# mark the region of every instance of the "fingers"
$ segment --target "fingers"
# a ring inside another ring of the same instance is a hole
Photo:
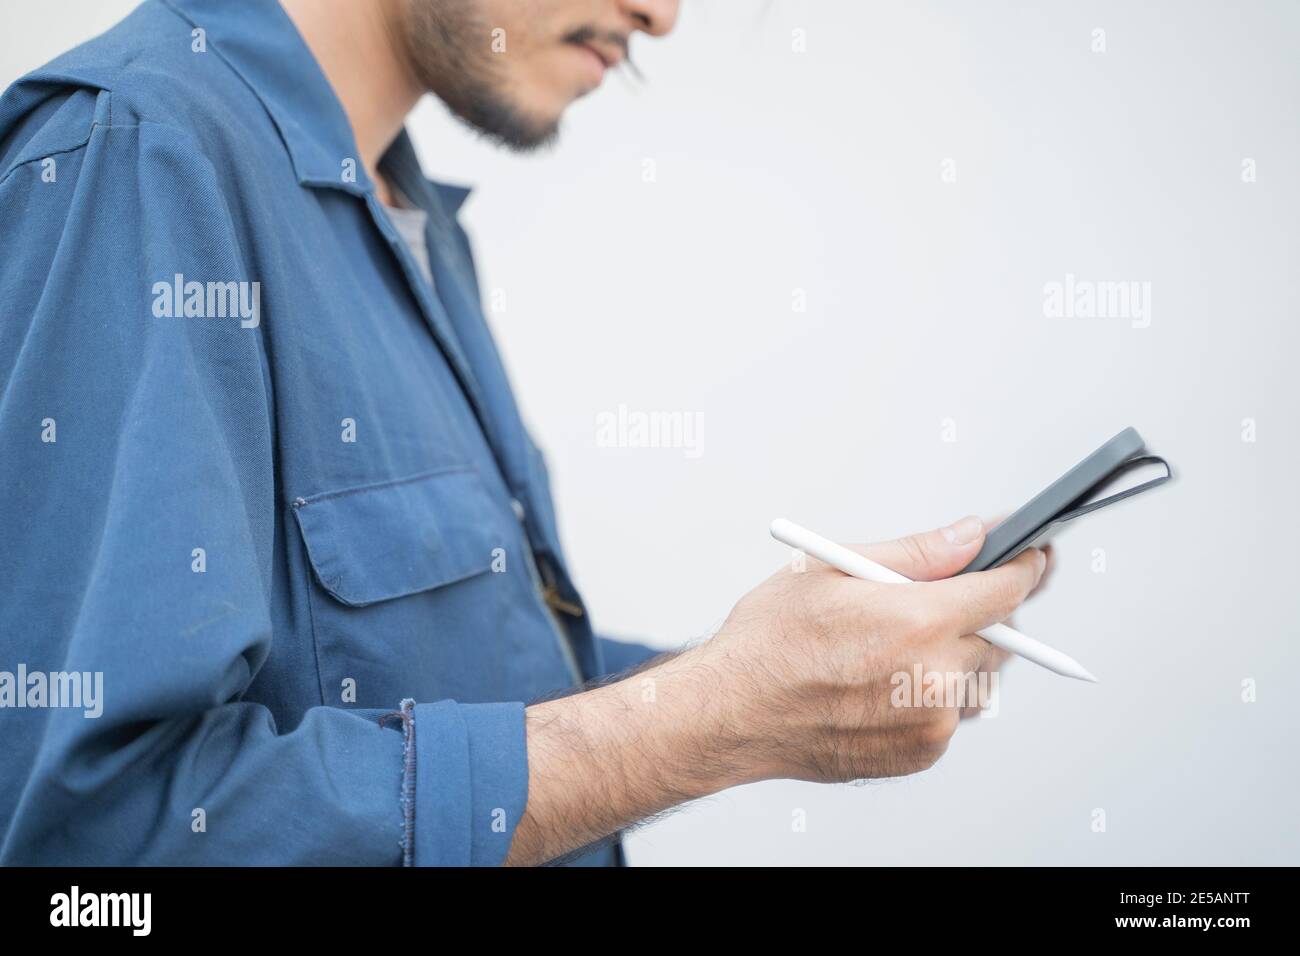
[[[959,664],[963,672],[992,672],[998,670],[1010,656],[1008,652],[991,644],[976,634],[969,634],[961,637],[958,641]]]
[[[977,642],[985,646],[976,649],[969,656],[976,659],[976,665],[969,668],[967,672],[984,673],[996,675],[1011,656],[1010,652],[992,645],[975,635],[968,635],[960,639],[962,647],[969,647],[968,642]],[[996,708],[996,697],[997,693],[996,676],[988,677],[990,691],[987,695],[981,690],[980,695],[974,703],[968,702],[961,708],[960,719],[965,720],[978,716],[992,708]]]
[[[1042,551],[1029,548],[1012,561],[995,569],[967,574],[927,584],[927,598],[935,602],[936,608],[947,623],[958,633],[971,634],[1009,617],[1037,585],[1045,570],[1046,558]]]
[[[1030,596],[1035,597],[1043,593],[1048,586],[1056,566],[1056,554],[1053,547],[1050,543],[1041,548],[1046,556],[1046,564],[1044,572],[1034,590]]]
[[[968,516],[948,527],[885,542],[863,546],[850,546],[856,551],[914,581],[935,581],[955,575],[975,557],[984,541],[984,525],[978,517]]]
[[[1050,542],[1041,547],[1047,557],[1047,565],[1039,583],[1030,596],[1036,596],[1044,591],[1050,582],[1056,563],[1055,552]],[[987,530],[995,529],[1004,520],[1008,517],[1009,512],[1003,512],[984,522]]]

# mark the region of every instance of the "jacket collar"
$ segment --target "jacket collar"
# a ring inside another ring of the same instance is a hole
[[[419,207],[430,213],[430,227],[448,234],[455,226],[455,217],[471,190],[467,187],[431,181],[424,176],[416,153],[408,132],[404,128],[380,160],[379,167],[386,178]]]
[[[361,196],[374,191],[374,185],[360,161],[351,126],[342,105],[305,41],[277,0],[161,0],[195,28],[204,30],[209,53],[220,56],[235,70],[264,105],[278,129],[288,151],[299,182],[306,186],[335,188]],[[453,218],[469,190],[432,184],[442,207]],[[418,174],[418,166],[404,131],[395,145],[399,152],[408,152]]]

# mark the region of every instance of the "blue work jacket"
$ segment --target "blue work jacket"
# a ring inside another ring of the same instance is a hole
[[[456,216],[467,191],[427,181],[404,132],[382,160],[384,175],[428,215],[431,286],[377,199],[341,105],[306,45],[275,0],[148,0],[116,28],[17,81],[0,100],[0,822],[0,862],[94,864],[499,864],[505,857],[528,795],[525,703],[644,659],[651,651],[595,636],[562,554],[543,457],[522,422],[482,311],[469,244]],[[618,862],[617,846],[604,846],[583,862]]]

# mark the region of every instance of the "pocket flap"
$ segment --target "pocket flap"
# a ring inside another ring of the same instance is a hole
[[[347,606],[362,606],[446,585],[490,570],[493,549],[502,543],[493,532],[496,510],[476,471],[469,467],[444,470],[385,483],[294,499],[293,509],[317,580],[328,593]]]

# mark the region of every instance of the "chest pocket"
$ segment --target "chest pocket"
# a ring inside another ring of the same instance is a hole
[[[398,481],[297,499],[293,507],[318,584],[338,601],[349,606],[360,607],[443,586],[488,571],[500,539],[492,533],[496,512],[475,470],[467,467],[444,470]]]
[[[501,639],[513,630],[509,617],[513,603],[510,575],[489,573],[505,550],[515,551],[510,536],[514,517],[496,504],[475,469],[457,466],[400,480],[296,499],[292,509],[304,542],[310,575],[309,604],[324,703],[373,707],[394,706],[402,698],[433,699],[477,693],[503,675],[510,648]]]

